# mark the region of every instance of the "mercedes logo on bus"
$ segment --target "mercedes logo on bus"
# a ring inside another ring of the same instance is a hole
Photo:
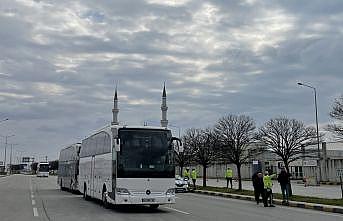
[[[151,191],[150,190],[146,190],[146,194],[149,195],[151,194]]]

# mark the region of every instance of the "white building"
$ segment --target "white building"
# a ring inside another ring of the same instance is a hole
[[[339,177],[336,176],[336,169],[343,169],[343,142],[324,142],[320,144],[321,166],[321,173],[322,181],[335,182],[339,182]],[[293,179],[302,179],[305,177],[310,177],[315,180],[317,176],[317,159],[318,161],[317,152],[317,145],[313,145],[305,148],[308,150],[313,150],[311,157],[305,156],[295,161],[290,164],[290,171]],[[281,167],[283,167],[283,162],[278,160],[277,156],[269,151],[268,151],[254,157],[254,159],[250,159],[250,163],[242,166],[241,171],[242,179],[250,179],[252,175],[254,168],[253,161],[258,161],[262,171],[270,170],[274,173],[279,173]],[[208,178],[223,178],[226,170],[229,167],[233,169],[235,175],[237,176],[237,172],[235,164],[226,164],[216,163],[207,168],[207,174]],[[196,166],[198,172],[201,177],[202,175],[202,167],[199,165]]]

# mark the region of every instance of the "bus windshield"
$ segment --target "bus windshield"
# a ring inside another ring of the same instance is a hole
[[[40,164],[39,167],[39,172],[49,172],[49,164]]]
[[[121,150],[118,154],[118,163],[117,178],[173,178],[175,175],[175,169],[173,159],[173,150],[168,149],[171,139],[171,132],[167,130],[139,129],[119,129],[119,135],[121,142]]]

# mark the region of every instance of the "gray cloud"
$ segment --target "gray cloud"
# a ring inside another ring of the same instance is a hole
[[[196,0],[164,1],[151,0],[141,1],[84,1],[23,0],[19,1],[3,0],[0,4],[0,100],[1,104],[0,117],[12,119],[0,125],[0,135],[16,133],[12,141],[21,144],[26,154],[33,154],[38,158],[47,155],[51,158],[56,158],[61,147],[80,139],[111,121],[112,98],[115,81],[119,81],[120,121],[130,124],[142,124],[144,120],[156,125],[160,119],[160,100],[163,81],[167,82],[169,117],[174,133],[178,133],[178,128],[199,127],[211,125],[221,116],[230,113],[247,114],[255,118],[259,126],[273,116],[285,115],[302,120],[309,125],[314,123],[312,90],[296,86],[298,81],[309,82],[318,88],[319,117],[321,125],[329,121],[328,112],[333,99],[341,94],[342,76],[343,29],[341,25],[343,21],[341,1],[311,1],[311,3],[295,1],[214,1]],[[0,149],[0,159],[4,156]]]

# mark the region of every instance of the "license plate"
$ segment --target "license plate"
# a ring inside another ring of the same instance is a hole
[[[142,202],[155,202],[155,199],[153,198],[142,198]]]

